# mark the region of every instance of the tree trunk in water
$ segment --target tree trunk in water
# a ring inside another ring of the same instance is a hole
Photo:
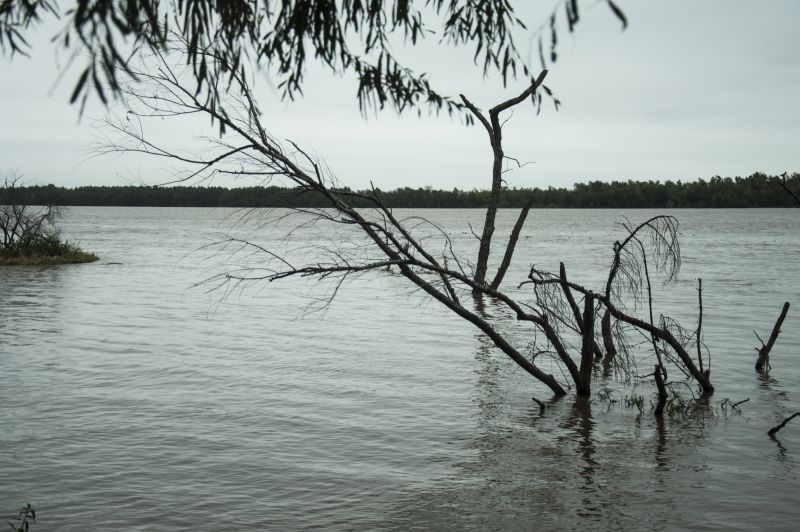
[[[533,192],[523,207],[512,231],[509,240],[503,259],[495,277],[490,286],[494,290],[498,289],[511,262],[517,241],[534,200]]]
[[[480,244],[474,279],[476,283],[481,284],[485,283],[488,266],[488,260],[490,253],[491,241],[495,228],[495,222],[502,182],[501,180],[502,162],[502,148],[496,147],[493,142],[493,149],[495,152],[493,170],[493,182],[489,205],[486,212],[483,230],[481,235]]]
[[[702,279],[698,277],[698,290],[699,312],[698,324],[696,332],[696,344],[699,368],[701,372],[704,372],[701,346],[702,346],[701,336],[702,334],[703,309],[702,294]]]
[[[577,394],[580,396],[586,396],[590,395],[591,385],[591,375],[594,359],[594,299],[591,294],[586,294],[584,302],[584,306],[582,330],[582,338],[581,359],[578,382],[576,382]]]
[[[615,357],[617,353],[613,338],[611,326],[611,313],[607,308],[601,320],[601,329],[605,351],[605,358],[610,362]]]
[[[766,345],[764,345],[762,341],[762,346],[758,351],[758,356],[755,369],[760,372],[764,370],[769,364],[769,354],[780,332],[780,329],[790,307],[790,302],[785,302],[781,313],[773,328],[773,329]]]
[[[663,411],[668,397],[664,379],[662,366],[660,364],[655,366],[655,380],[658,393],[658,400],[654,412],[655,416],[659,417],[663,415]]]

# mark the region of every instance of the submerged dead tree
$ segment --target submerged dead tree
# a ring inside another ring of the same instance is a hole
[[[769,355],[776,341],[781,329],[781,327],[787,315],[790,306],[790,302],[785,302],[781,312],[774,326],[766,344],[765,344],[754,330],[754,333],[761,343],[761,347],[757,348],[758,354],[755,366],[755,370],[759,372],[766,371],[769,367]]]
[[[545,310],[556,321],[568,325],[586,341],[596,335],[580,317],[573,292],[598,304],[597,312],[604,312],[604,323],[601,328],[605,344],[613,348],[616,357],[616,344],[625,344],[626,352],[630,347],[630,333],[638,332],[650,340],[657,363],[656,381],[666,373],[663,357],[698,383],[704,392],[713,392],[709,370],[702,371],[689,353],[689,334],[674,321],[662,315],[657,324],[654,319],[651,285],[651,268],[664,273],[667,284],[676,278],[680,265],[680,249],[678,241],[678,221],[673,216],[655,216],[635,227],[628,223],[622,225],[629,232],[626,238],[613,244],[613,257],[604,288],[601,292],[594,292],[588,288],[567,279],[565,265],[561,263],[559,275],[531,267],[526,284],[533,284],[536,304]],[[646,320],[632,314],[627,308],[630,304],[648,307],[649,315]],[[629,332],[612,338],[612,319],[628,327]],[[633,360],[616,360],[616,365],[631,375],[635,372]],[[559,301],[562,296],[565,303]]]
[[[124,143],[106,145],[105,151],[144,153],[180,161],[193,168],[179,179],[185,180],[206,177],[218,173],[254,176],[266,179],[281,177],[288,180],[302,193],[313,192],[327,200],[328,209],[306,209],[297,211],[314,220],[354,228],[366,238],[368,244],[355,249],[333,251],[326,262],[297,265],[269,250],[263,249],[265,262],[261,267],[224,272],[212,280],[222,286],[241,285],[259,281],[271,281],[291,277],[338,278],[340,283],[348,276],[389,268],[400,273],[420,289],[481,330],[504,353],[518,365],[558,395],[566,394],[565,385],[512,345],[511,341],[477,312],[461,303],[464,293],[480,292],[502,302],[520,319],[542,327],[552,341],[559,345],[558,337],[540,313],[527,311],[510,297],[474,280],[474,274],[450,246],[438,257],[429,251],[413,233],[380,199],[378,194],[365,195],[337,189],[333,178],[320,163],[291,141],[284,145],[275,140],[263,126],[256,104],[245,80],[234,74],[239,92],[235,97],[240,113],[232,113],[232,104],[224,114],[186,87],[164,57],[157,54],[158,67],[135,72],[141,86],[132,81],[126,90],[131,107],[126,118],[109,124],[128,141]],[[217,152],[204,158],[188,158],[153,143],[144,136],[143,120],[156,117],[181,116],[198,113],[208,115],[228,133],[217,144]],[[358,196],[374,205],[368,215],[348,205],[348,199]],[[560,356],[572,362],[565,349],[561,347]],[[249,249],[256,249],[248,243],[241,244]],[[441,231],[441,237],[449,242],[447,235]]]
[[[326,200],[326,209],[296,209],[279,219],[298,216],[297,227],[326,223],[344,232],[345,238],[333,240],[313,255],[298,255],[286,250],[266,248],[254,242],[229,237],[216,245],[240,257],[254,253],[259,257],[258,262],[225,271],[207,280],[212,288],[228,290],[290,278],[309,278],[335,281],[330,299],[346,279],[368,273],[400,275],[421,291],[479,329],[501,352],[558,396],[573,390],[580,396],[590,396],[593,372],[601,359],[619,369],[628,380],[652,377],[669,387],[667,367],[695,381],[704,392],[713,392],[708,365],[692,357],[695,336],[667,316],[655,316],[650,276],[658,273],[673,281],[680,265],[677,219],[670,216],[656,216],[640,224],[623,223],[625,238],[613,244],[609,271],[601,285],[593,289],[569,279],[564,263],[556,274],[531,267],[528,278],[520,287],[532,285],[532,301],[527,290],[504,291],[481,278],[476,267],[459,255],[446,232],[434,224],[418,217],[402,219],[383,202],[378,191],[359,193],[339,188],[327,167],[292,141],[278,142],[266,129],[247,81],[235,72],[225,113],[183,82],[166,57],[156,54],[153,65],[137,71],[125,90],[130,108],[125,118],[108,123],[124,140],[106,144],[104,151],[140,153],[178,161],[190,168],[176,180],[203,180],[218,174],[253,177],[264,182],[279,178],[293,185],[299,193],[312,193]],[[189,157],[152,142],[144,132],[147,120],[198,115],[209,117],[227,132],[199,157]],[[521,326],[510,333],[503,324],[481,312],[472,297],[477,294],[514,317]],[[655,374],[640,376],[636,369],[642,356],[646,357],[646,367],[656,367]],[[370,209],[354,209],[349,202],[354,198],[368,202]],[[653,348],[649,354],[638,347],[643,337]],[[637,309],[648,309],[647,317],[637,316]],[[527,98],[536,87],[535,82],[522,96]]]

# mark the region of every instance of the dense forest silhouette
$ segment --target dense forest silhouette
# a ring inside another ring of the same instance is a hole
[[[748,177],[713,177],[709,180],[667,182],[645,181],[607,182],[595,181],[575,184],[572,189],[549,187],[545,189],[534,188],[534,207],[543,208],[709,208],[788,207],[795,206],[792,198],[780,186],[780,177],[756,173]],[[327,205],[325,199],[314,193],[300,193],[296,189],[276,186],[228,188],[209,186],[203,187],[107,186],[57,187],[51,184],[44,186],[27,186],[4,191],[5,195],[27,204],[49,204],[67,206],[150,206],[173,207],[323,207]],[[399,208],[482,208],[488,204],[490,191],[486,190],[443,190],[405,187],[389,191],[377,191],[387,205]],[[507,188],[502,191],[500,207],[522,207],[529,198],[530,189]],[[795,173],[786,178],[786,185],[793,190],[800,190],[800,174]],[[351,196],[351,203],[357,207],[369,207],[367,200]]]

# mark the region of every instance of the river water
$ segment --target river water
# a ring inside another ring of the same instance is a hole
[[[318,295],[332,286],[304,279],[256,284],[242,290],[210,291],[204,280],[247,259],[200,248],[229,231],[275,247],[298,249],[340,238],[323,226],[303,227],[283,241],[290,219],[262,230],[230,209],[73,208],[67,212],[63,234],[101,257],[94,265],[0,269],[0,515],[9,515],[29,501],[37,508],[36,531],[121,530],[581,530],[794,530],[800,515],[800,420],[794,420],[772,440],[765,432],[800,406],[800,210],[672,210],[681,223],[683,266],[678,283],[660,291],[655,303],[693,328],[697,317],[695,279],[703,277],[704,331],[716,393],[692,416],[674,416],[658,424],[650,410],[651,388],[645,384],[632,390],[616,380],[598,378],[592,403],[579,405],[572,397],[552,401],[547,389],[511,363],[468,324],[393,275],[371,275],[344,283],[329,308]],[[572,279],[598,281],[610,262],[610,243],[624,236],[618,221],[640,222],[654,211],[543,210],[532,213],[508,278],[509,287],[524,279],[529,264],[554,269],[564,259]],[[482,212],[477,210],[402,211],[403,215],[424,215],[446,228],[457,248],[471,254],[476,245],[467,225],[480,226]],[[770,378],[755,375],[755,330],[765,339],[785,300],[793,304],[773,353]],[[497,237],[507,234],[516,213],[502,211]],[[647,398],[643,413],[622,403],[634,394]],[[720,403],[745,400],[738,414]],[[542,413],[532,395],[549,403]]]

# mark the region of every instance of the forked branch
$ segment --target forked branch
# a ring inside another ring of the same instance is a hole
[[[770,367],[769,360],[769,355],[774,345],[781,330],[781,327],[786,317],[790,306],[790,302],[785,302],[781,312],[773,327],[772,331],[766,344],[762,343],[761,348],[757,348],[758,354],[757,360],[755,366],[756,371],[762,372]]]
[[[547,74],[547,70],[543,70],[538,77],[522,93],[491,108],[487,117],[471,102],[462,94],[461,99],[465,105],[484,127],[488,134],[493,154],[492,183],[489,201],[485,216],[483,229],[481,236],[474,278],[478,285],[485,284],[492,239],[495,229],[496,214],[499,206],[503,180],[503,163],[506,158],[502,144],[502,124],[499,117],[500,113],[507,110],[533,96],[537,90],[542,84]],[[500,285],[513,255],[518,237],[532,204],[533,198],[531,198],[521,212],[507,245],[501,265],[494,279],[491,283],[491,287],[495,289]]]

